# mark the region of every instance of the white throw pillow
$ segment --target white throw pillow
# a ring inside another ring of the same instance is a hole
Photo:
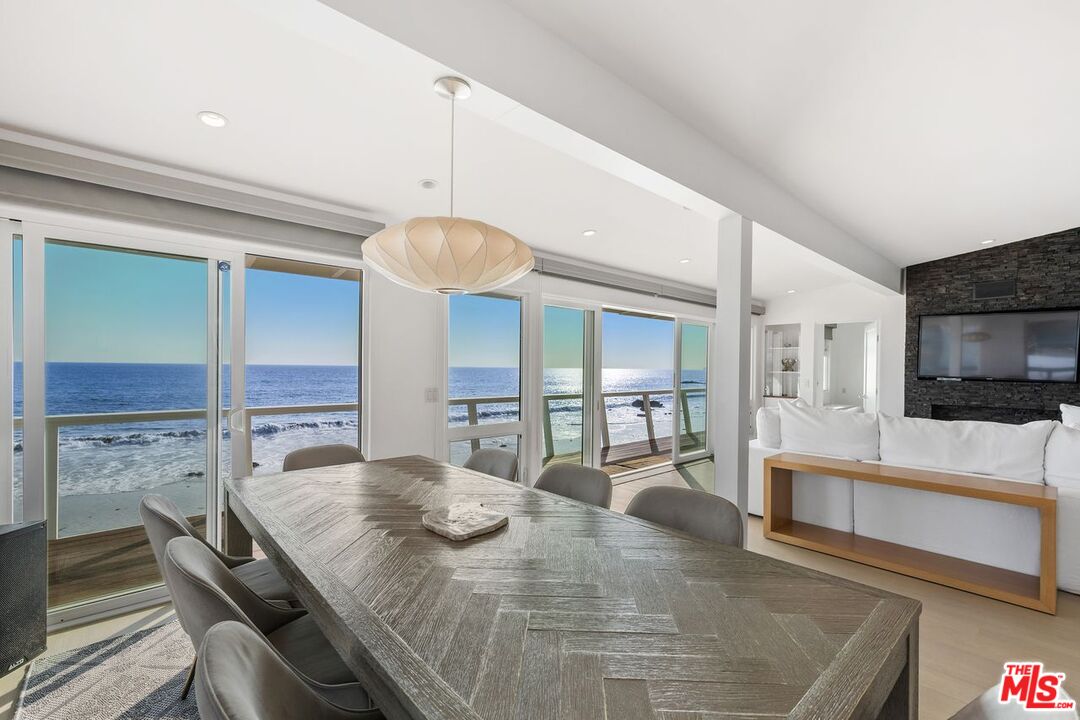
[[[1051,434],[1046,447],[1045,462],[1045,481],[1048,486],[1071,488],[1080,491],[1080,427],[1072,427],[1058,424]]]
[[[780,409],[773,407],[762,407],[757,410],[756,420],[757,438],[762,445],[767,448],[781,448],[781,442]]]
[[[842,412],[792,403],[782,403],[780,407],[781,427],[781,449],[788,451],[811,453],[861,460],[877,460],[879,456],[877,415],[870,413]]]
[[[1073,428],[1080,428],[1080,406],[1069,405],[1062,403],[1060,406],[1063,424]]]
[[[882,414],[880,418],[880,450],[882,463],[988,475],[1042,485],[1044,473],[1043,464],[1048,438],[1055,425],[1055,421],[1038,421],[1020,425],[975,421],[944,421],[918,418],[894,417]]]

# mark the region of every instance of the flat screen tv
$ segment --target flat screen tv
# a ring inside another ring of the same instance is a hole
[[[1078,349],[1080,345],[1080,309],[921,316],[919,324],[918,378],[926,378],[1077,383]]]

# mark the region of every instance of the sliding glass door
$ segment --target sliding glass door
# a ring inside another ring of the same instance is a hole
[[[711,325],[677,317],[550,298],[543,306],[542,381],[537,435],[541,443],[540,467],[559,462],[581,463],[627,479],[663,466],[708,456],[708,369]]]
[[[708,449],[708,365],[709,327],[703,324],[688,322],[679,320],[677,330],[678,339],[676,345],[678,352],[677,397],[678,401],[674,409],[677,420],[675,424],[678,430],[678,441],[675,445],[675,463],[703,455]]]
[[[543,311],[543,382],[542,415],[543,450],[541,457],[542,467],[554,462],[592,465],[592,412],[592,383],[591,339],[593,324],[593,310],[553,305],[545,305]]]
[[[138,515],[139,500],[148,492],[167,496],[204,532],[208,508],[215,508],[220,426],[218,344],[220,269],[218,261],[150,243],[66,230],[44,230],[26,234],[26,256],[34,258],[35,291],[44,295],[44,309],[29,334],[34,361],[25,367],[27,395],[44,385],[43,418],[38,398],[27,398],[24,430],[28,469],[41,469],[41,485],[28,489],[28,517],[45,517],[49,536],[49,606],[54,609],[156,585],[161,581]]]
[[[600,468],[612,475],[635,471],[672,461],[674,402],[674,348],[675,322],[673,318],[630,311],[605,308],[602,315],[602,395]]]
[[[7,408],[0,416],[0,524],[22,521],[22,347],[21,336],[22,314],[22,239],[16,222],[0,220],[0,379],[0,405]]]
[[[114,221],[51,214],[64,224],[5,223],[0,262],[0,332],[11,337],[1,360],[6,371],[0,401],[11,408],[1,424],[0,521],[45,519],[49,538],[49,608],[65,619],[92,613],[105,599],[111,607],[162,596],[161,579],[138,514],[139,501],[148,492],[168,496],[212,544],[220,537],[223,478],[278,470],[287,451],[308,445],[360,441],[361,274],[358,262],[342,265],[244,254],[241,247],[213,237],[163,230],[140,229]]]
[[[341,443],[360,447],[360,331],[362,287],[360,269],[272,257],[248,255],[244,282],[245,310],[245,402],[237,407],[245,421],[232,424],[242,430],[240,453],[251,462],[241,474],[281,472],[284,456],[295,449],[318,444]]]
[[[448,298],[447,409],[447,434],[449,461],[456,465],[463,465],[472,452],[484,448],[497,448],[518,454],[524,427],[522,407],[522,334],[523,301],[517,297],[502,295],[459,295]]]

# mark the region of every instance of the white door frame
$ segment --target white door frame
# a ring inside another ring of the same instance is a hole
[[[518,436],[519,478],[527,482],[533,477],[534,468],[539,466],[539,450],[528,429],[530,425],[535,426],[534,417],[537,411],[537,385],[535,377],[538,324],[535,310],[539,297],[533,288],[500,288],[480,295],[514,299],[520,303],[519,340],[519,408],[517,421],[449,427],[449,306],[451,298],[444,298],[444,302],[439,303],[441,318],[442,338],[437,350],[441,360],[440,394],[442,398],[442,414],[436,421],[437,460],[449,461],[449,444],[456,442],[503,436]],[[538,391],[542,394],[542,380]]]
[[[207,427],[206,510],[208,518],[218,517],[218,451],[221,426],[220,396],[217,385],[219,377],[219,323],[217,319],[219,284],[218,262],[225,261],[235,264],[242,261],[242,256],[228,252],[215,252],[202,245],[115,232],[118,228],[98,229],[68,225],[57,225],[23,221],[24,281],[24,517],[29,520],[45,519],[50,523],[49,537],[55,537],[59,503],[58,490],[46,486],[46,458],[56,449],[46,447],[45,426],[45,372],[46,364],[45,343],[46,331],[45,308],[45,247],[48,239],[68,241],[106,249],[138,250],[188,258],[207,263],[207,305],[206,342],[207,377],[206,418]],[[208,519],[207,530],[209,539],[216,540],[218,531]]]
[[[592,442],[583,464],[599,469],[601,465],[602,431],[601,413],[606,412],[602,391],[603,361],[603,314],[605,310],[634,312],[672,320],[675,324],[674,341],[672,350],[673,364],[673,391],[676,398],[681,357],[681,326],[683,322],[706,327],[711,341],[716,326],[713,319],[682,312],[656,309],[644,305],[621,303],[603,303],[561,293],[541,293],[539,305],[541,315],[545,305],[587,310],[587,321],[592,325],[586,347],[586,384],[585,393],[591,395],[591,411],[585,421],[593,426],[588,430]],[[712,452],[711,433],[707,433],[706,449],[684,456],[677,456],[677,437],[673,435],[673,450],[670,461],[646,468],[617,475],[615,482],[619,484],[657,473],[669,471],[676,462],[685,462],[706,457]],[[542,447],[542,419],[537,415],[534,432],[535,440]],[[542,393],[542,328],[541,322],[537,367],[541,373],[540,384]],[[707,423],[712,422],[712,401],[706,394]],[[673,429],[677,429],[680,409],[676,400],[673,415]],[[711,379],[709,375],[712,361],[710,344],[709,368],[706,372],[707,388]],[[543,402],[538,395],[536,403]]]
[[[587,467],[597,467],[599,462],[600,426],[598,418],[602,407],[602,400],[599,395],[596,368],[599,323],[596,318],[601,306],[592,303],[543,294],[540,299],[539,325],[536,366],[539,370],[539,391],[535,404],[538,408],[537,418],[533,434],[538,453],[535,463],[536,473],[540,473],[542,457],[538,450],[544,447],[543,426],[544,363],[543,352],[545,327],[543,323],[544,311],[548,306],[581,311],[583,315],[582,400],[582,464]]]
[[[864,329],[864,355],[863,359],[864,371],[862,402],[863,412],[878,412],[880,405],[881,369],[880,320],[875,320],[867,323]],[[872,365],[867,355],[869,344],[869,336],[873,334],[873,349],[874,355]],[[867,389],[871,387],[872,379],[872,407],[868,409],[867,404],[868,395]]]
[[[14,522],[14,421],[13,417],[14,399],[14,284],[13,261],[14,237],[21,234],[21,223],[5,219],[0,221],[0,230],[3,240],[0,244],[0,409],[0,465],[0,525]]]
[[[710,351],[714,332],[714,324],[678,317],[676,321],[675,342],[675,355],[673,411],[672,419],[673,427],[673,463],[677,465],[710,456],[712,450],[711,433],[708,428],[711,421],[709,390],[710,386],[710,373],[712,365],[712,359]],[[702,449],[684,454],[681,449],[681,436],[683,420],[681,399],[682,383],[681,369],[682,370],[683,331],[686,324],[702,327],[706,329],[705,403],[706,413],[706,427],[700,431],[704,433],[705,444]]]
[[[0,292],[1,334],[12,327],[12,299],[11,234],[21,234],[23,245],[23,386],[24,390],[23,467],[23,516],[25,520],[43,519],[54,514],[56,505],[45,497],[45,295],[44,254],[46,237],[98,246],[141,250],[205,260],[208,268],[207,353],[208,370],[207,405],[207,535],[212,542],[220,538],[220,519],[218,457],[212,452],[220,442],[220,398],[216,384],[220,371],[219,318],[210,319],[217,312],[220,289],[219,261],[230,263],[231,367],[231,391],[234,405],[244,400],[245,334],[244,271],[247,254],[278,257],[363,269],[366,265],[357,257],[282,247],[272,243],[233,239],[216,235],[9,203],[0,201],[0,218],[21,218],[22,222],[0,221],[6,240],[0,247]],[[167,600],[167,591],[161,586],[113,596],[48,613],[49,629],[62,625],[85,622]],[[360,442],[369,438],[369,425],[363,403],[367,388],[368,344],[361,330],[360,379]],[[9,379],[13,365],[11,343],[5,341],[0,360]],[[11,446],[11,410],[1,413],[0,429]],[[237,439],[233,436],[233,475],[239,473],[247,446],[237,454]],[[0,470],[0,494],[7,488],[11,497],[12,472]],[[12,383],[7,382],[0,398],[11,409]],[[13,456],[9,447],[0,467],[10,468]],[[362,295],[361,317],[366,319],[367,295]],[[4,517],[4,501],[0,498],[0,520]],[[5,442],[0,438],[0,453]]]
[[[358,331],[359,344],[357,357],[359,366],[357,395],[358,421],[357,446],[362,452],[366,452],[370,442],[370,422],[364,409],[369,383],[369,347],[364,329],[369,326],[369,290],[365,265],[359,258],[337,258],[320,254],[311,254],[286,248],[274,248],[243,252],[239,261],[231,263],[231,304],[230,308],[231,326],[231,387],[241,389],[231,393],[228,421],[232,462],[231,473],[235,479],[253,474],[247,434],[251,431],[246,402],[246,279],[249,258],[260,257],[281,259],[360,270],[361,274],[359,326]]]

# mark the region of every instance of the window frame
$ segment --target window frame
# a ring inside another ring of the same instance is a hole
[[[44,260],[45,241],[52,238],[95,246],[123,248],[206,259],[210,283],[208,294],[220,291],[217,262],[230,263],[230,302],[232,387],[245,390],[234,394],[242,401],[247,392],[244,383],[245,306],[243,272],[247,255],[260,255],[358,269],[362,272],[358,392],[361,448],[369,446],[370,422],[366,401],[369,396],[370,347],[368,342],[370,285],[367,265],[359,256],[185,229],[178,229],[147,221],[104,217],[88,213],[31,206],[0,200],[0,231],[9,232],[1,250],[10,254],[14,235],[23,237],[23,389],[24,393],[23,466],[23,518],[28,521],[45,518],[45,353]],[[87,621],[160,603],[169,597],[163,585],[112,595],[48,612],[49,630],[71,623]],[[207,515],[219,520],[207,524],[208,541],[217,542],[221,536],[219,494],[207,492]],[[13,289],[10,256],[6,262],[0,260],[0,291],[10,296]],[[8,320],[0,320],[0,333],[11,332],[13,297],[0,300],[0,312],[7,312]],[[13,372],[12,342],[6,342],[0,356],[5,378]],[[0,470],[0,491],[13,489],[13,473]],[[207,343],[208,362],[218,362],[219,343]],[[213,399],[208,385],[208,410],[220,402],[215,391]],[[12,429],[13,421],[8,410],[0,429]],[[14,394],[9,383],[0,392],[0,398]],[[232,474],[236,478],[239,465],[235,454]],[[215,341],[221,338],[221,327],[214,327]],[[12,464],[13,454],[1,462]],[[222,478],[215,479],[219,489]]]
[[[508,422],[458,426],[449,426],[449,372],[450,310],[451,296],[442,296],[442,336],[440,344],[441,359],[440,396],[442,400],[436,435],[436,458],[444,462],[450,462],[450,444],[455,442],[479,440],[505,436],[518,436],[519,478],[531,477],[532,458],[535,442],[529,429],[533,424],[531,420],[534,404],[534,360],[529,350],[535,346],[534,316],[535,294],[528,289],[509,287],[486,293],[478,293],[477,296],[516,300],[520,303],[519,338],[518,348],[519,358],[519,397],[518,420]]]

